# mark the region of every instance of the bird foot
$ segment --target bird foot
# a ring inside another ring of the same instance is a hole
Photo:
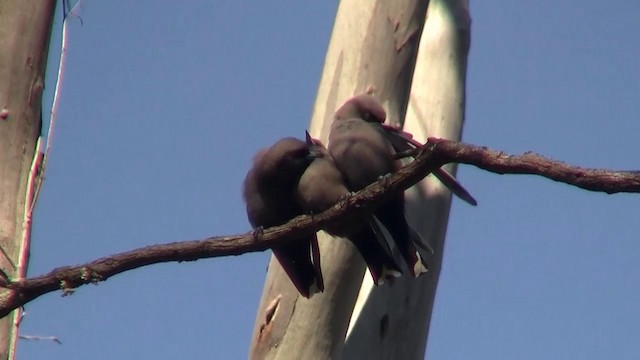
[[[393,173],[387,173],[387,174],[379,176],[378,176],[377,180],[380,181],[382,181],[384,186],[386,187],[388,184],[389,178],[390,180],[393,175]]]
[[[262,240],[264,233],[264,227],[260,226],[254,229],[252,233],[253,241],[257,242],[261,240]]]
[[[350,198],[354,196],[357,193],[352,191],[344,194],[339,197],[338,202],[341,202]]]

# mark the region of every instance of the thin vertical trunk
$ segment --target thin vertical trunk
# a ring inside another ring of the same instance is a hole
[[[340,2],[311,121],[310,130],[312,135],[326,141],[333,113],[340,104],[351,96],[368,91],[372,92],[384,103],[390,118],[403,118],[408,101],[411,82],[420,36],[424,23],[428,1],[400,0],[388,1],[351,0]],[[346,241],[320,235],[323,271],[325,278],[325,291],[309,300],[299,297],[277,262],[272,256],[261,301],[258,310],[250,353],[251,359],[327,359],[340,357],[344,343],[345,335],[363,277],[365,266],[354,248]]]
[[[365,281],[359,295],[358,305],[354,312],[343,353],[343,359],[423,359],[438,279],[440,272],[451,197],[448,191],[431,176],[406,193],[409,223],[433,246],[435,253],[428,261],[430,273],[419,279],[402,278],[390,286],[373,287],[371,281]],[[460,140],[464,118],[466,65],[470,41],[470,21],[467,0],[431,0],[428,8],[427,19],[422,35],[411,91],[410,100],[403,128],[413,134],[417,140],[424,141],[430,136]],[[452,165],[448,170],[456,171]]]
[[[41,98],[44,85],[44,74],[56,0],[22,0],[18,1],[0,1],[0,248],[0,267],[11,280],[25,276],[28,259],[28,240],[30,233],[32,194],[28,189],[37,172],[36,160],[41,158],[36,150],[41,130]],[[0,320],[0,359],[14,358],[19,318],[19,311],[15,311]]]

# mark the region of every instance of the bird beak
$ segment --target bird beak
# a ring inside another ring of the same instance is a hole
[[[314,145],[314,140],[311,136],[308,131],[305,131],[305,138],[307,145]]]
[[[305,133],[305,138],[306,142],[309,147],[309,153],[307,157],[308,161],[313,161],[314,159],[323,157],[324,155],[322,151],[320,150],[319,146],[322,146],[319,140],[313,139],[310,134],[306,130]]]

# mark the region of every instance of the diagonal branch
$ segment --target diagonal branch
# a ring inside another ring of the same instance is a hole
[[[299,216],[284,225],[240,235],[212,237],[204,240],[178,242],[145,247],[98,259],[82,265],[58,268],[45,275],[14,281],[3,280],[4,291],[0,295],[0,317],[4,317],[13,310],[44,294],[62,289],[63,295],[71,294],[75,288],[86,284],[99,282],[126,271],[149,265],[166,262],[179,262],[256,252],[279,246],[293,239],[368,211],[392,194],[407,189],[418,182],[436,168],[451,162],[469,164],[488,171],[501,174],[526,174],[537,175],[592,191],[611,193],[625,192],[640,193],[640,171],[615,171],[575,167],[531,153],[515,156],[483,147],[434,138],[430,138],[424,149],[418,149],[415,160],[391,176],[382,179],[320,214],[308,216]]]

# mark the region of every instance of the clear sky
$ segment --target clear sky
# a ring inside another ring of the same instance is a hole
[[[38,275],[53,269],[152,244],[248,231],[240,187],[254,152],[284,136],[302,137],[310,117],[338,2],[221,1],[85,1],[81,12],[83,25],[76,19],[70,26],[68,60],[53,148],[35,219],[30,275]],[[461,165],[458,176],[479,201],[477,209],[455,200],[451,212],[444,263],[426,355],[432,359],[637,359],[640,353],[640,196],[592,193],[531,176],[499,176]],[[640,170],[640,2],[635,0],[603,1],[484,1],[472,2],[472,41],[468,72],[465,141],[515,153],[533,151],[579,166]],[[63,343],[20,341],[18,359],[246,359],[269,252],[236,257],[157,265],[119,275],[99,285],[83,287],[67,298],[52,292],[27,305],[22,334],[58,336]],[[44,105],[49,108],[59,52],[61,17],[57,14]]]

